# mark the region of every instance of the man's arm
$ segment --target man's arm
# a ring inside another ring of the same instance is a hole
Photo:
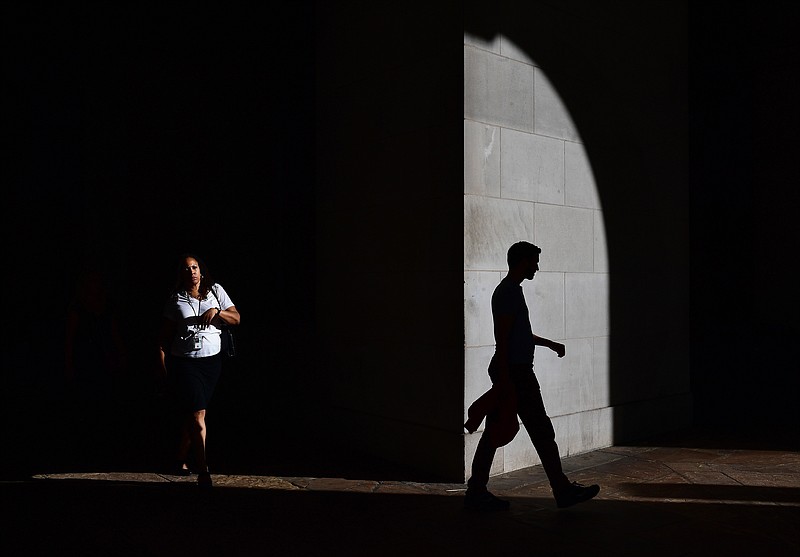
[[[541,346],[549,348],[555,352],[556,352],[559,358],[564,357],[565,353],[565,345],[542,337],[540,337],[534,334],[533,336],[534,344],[537,346]]]

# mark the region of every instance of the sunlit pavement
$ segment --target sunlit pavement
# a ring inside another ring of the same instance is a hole
[[[0,544],[1,555],[604,555],[800,555],[800,451],[792,443],[765,446],[740,439],[684,434],[634,446],[617,446],[567,458],[563,464],[571,480],[602,485],[598,498],[569,509],[557,510],[541,468],[537,466],[491,478],[490,490],[512,501],[511,511],[485,514],[462,510],[464,485],[322,477],[283,477],[215,474],[213,490],[199,490],[193,477],[186,478],[154,473],[89,473],[41,474],[28,479],[2,482],[3,534]]]

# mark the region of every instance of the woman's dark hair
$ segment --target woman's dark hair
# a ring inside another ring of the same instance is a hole
[[[541,249],[537,246],[525,241],[521,241],[512,245],[507,252],[507,261],[509,268],[513,267],[523,261],[537,256],[541,253]]]
[[[183,291],[183,272],[185,268],[185,259],[191,258],[197,261],[200,270],[201,280],[199,287],[199,293],[204,299],[215,283],[209,269],[203,260],[193,253],[184,253],[179,257],[176,272],[176,281],[174,289],[175,293]]]

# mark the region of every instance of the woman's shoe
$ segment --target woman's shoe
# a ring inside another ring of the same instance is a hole
[[[199,487],[205,489],[210,488],[214,485],[209,471],[199,472],[197,481]]]
[[[173,476],[191,476],[192,472],[187,465],[183,462],[179,461],[172,465],[172,469],[167,473]]]

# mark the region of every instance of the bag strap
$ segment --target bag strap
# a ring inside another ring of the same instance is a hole
[[[215,284],[211,287],[210,291],[217,301],[220,311],[222,311],[221,304],[217,295],[215,291],[217,284]],[[226,327],[229,325],[223,321],[223,326]]]
[[[233,333],[229,324],[223,321],[219,327],[223,332],[223,347],[225,347],[225,340],[228,344],[226,349],[227,351],[227,356],[231,357],[235,356],[235,347]],[[217,300],[220,309],[221,311],[221,304],[215,290],[216,284],[209,289]]]

